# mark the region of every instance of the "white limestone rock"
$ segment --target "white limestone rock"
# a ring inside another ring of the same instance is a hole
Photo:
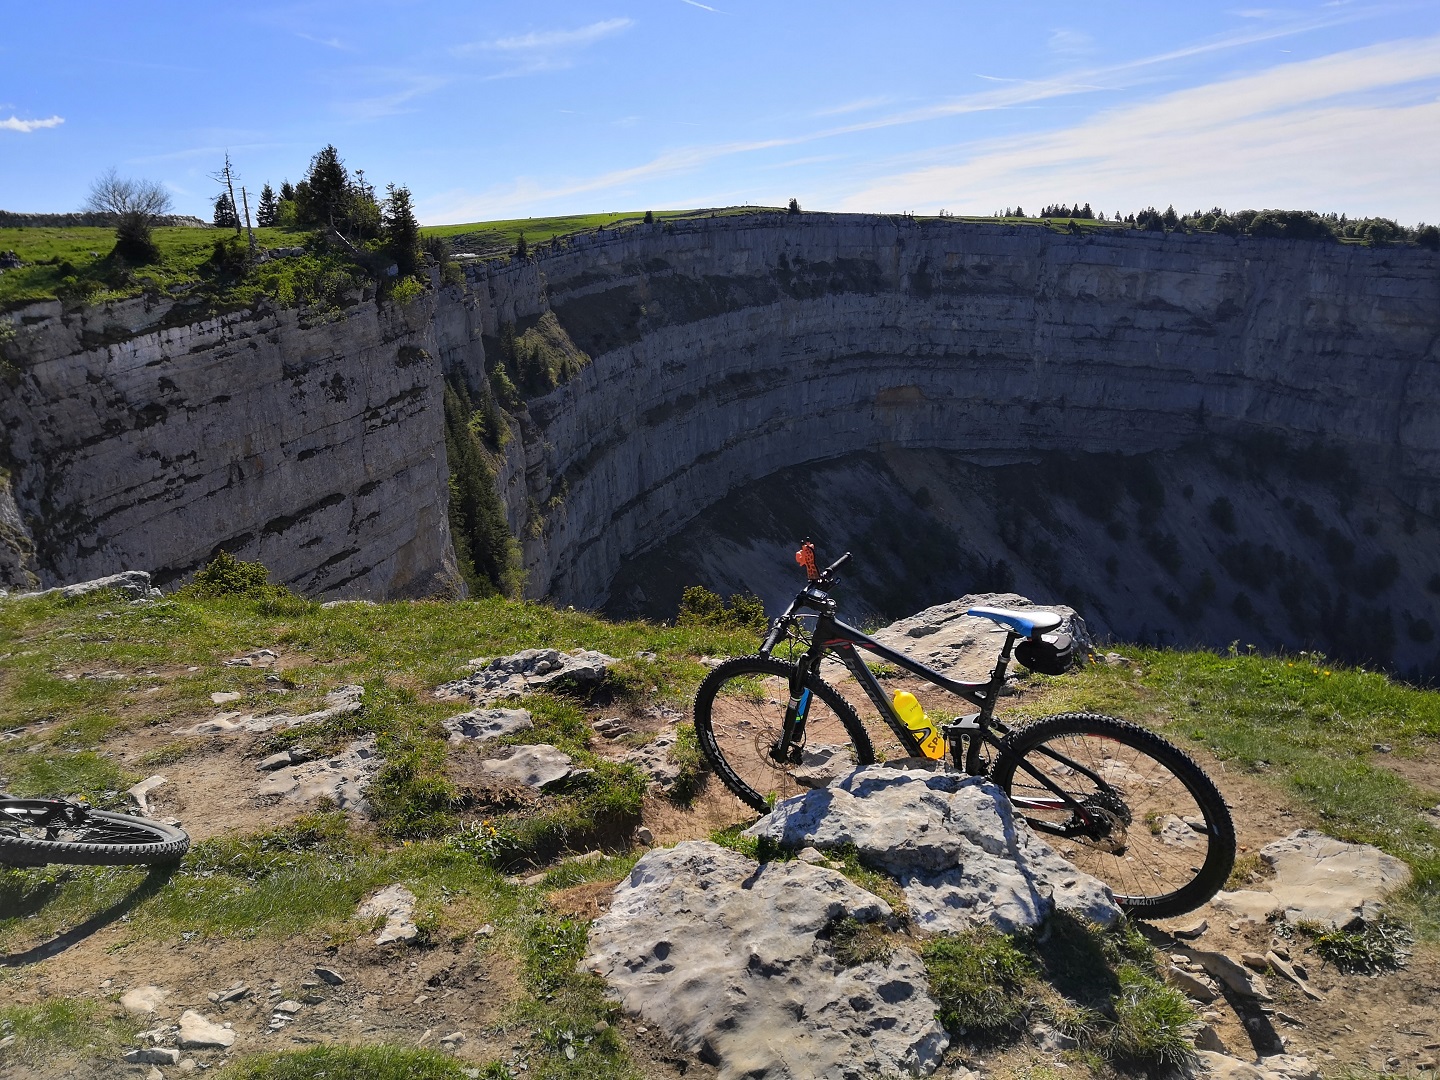
[[[571,757],[549,743],[509,747],[480,763],[484,772],[504,782],[521,784],[538,790],[571,776],[574,767]]]
[[[120,1006],[130,1015],[145,1016],[154,1013],[169,995],[170,991],[154,985],[146,985],[128,990],[120,997]]]
[[[854,844],[864,862],[894,875],[904,888],[911,916],[921,928],[932,931],[958,931],[980,922],[1008,932],[1039,925],[1058,907],[1107,926],[1121,916],[1109,888],[1063,859],[1033,833],[998,788],[983,778],[903,771],[883,766],[867,766],[851,772],[830,786],[785,800],[748,830],[746,836],[767,837],[794,851],[810,845],[823,850]]]
[[[487,706],[503,698],[542,691],[583,690],[600,684],[617,659],[593,650],[575,650],[567,654],[554,649],[530,649],[504,657],[471,660],[469,665],[476,670],[469,677],[439,686],[434,693],[439,698],[466,697],[478,706]]]
[[[185,728],[174,729],[173,734],[191,736],[242,733],[260,733],[277,729],[282,730],[303,724],[317,723],[358,712],[361,707],[364,688],[359,685],[346,685],[326,693],[325,708],[312,713],[301,715],[273,714],[264,716],[242,715],[235,711],[212,717]]]
[[[928,1075],[938,1064],[949,1039],[934,1017],[938,1007],[928,993],[922,964],[912,950],[895,949],[890,960],[842,968],[831,955],[825,930],[843,916],[874,923],[891,915],[886,903],[835,872],[796,861],[759,863],[707,841],[690,841],[647,853],[618,887],[610,910],[593,923],[583,968],[602,976],[628,1012],[662,1031],[677,1048],[715,1066],[721,1080],[780,1080],[784,1078],[860,1078],[884,1075]]]
[[[341,753],[328,758],[277,767],[261,783],[256,792],[257,796],[278,796],[289,801],[309,804],[322,797],[332,800],[340,810],[363,809],[365,792],[381,764],[374,735],[353,742]]]
[[[1264,888],[1220,893],[1212,903],[1218,910],[1253,921],[1263,921],[1271,911],[1281,911],[1288,922],[1312,921],[1342,928],[1378,918],[1384,895],[1409,883],[1411,872],[1407,864],[1369,845],[1345,843],[1312,830],[1299,830],[1260,849],[1259,856],[1274,872],[1264,882]]]
[[[532,715],[525,709],[489,709],[481,708],[442,720],[442,727],[447,731],[449,744],[453,746],[463,745],[467,742],[482,742],[533,728]]]
[[[361,903],[357,909],[356,917],[364,922],[384,918],[384,924],[374,944],[406,943],[418,937],[418,929],[414,923],[415,895],[403,885],[393,884],[379,890]]]
[[[181,1049],[228,1048],[234,1044],[236,1036],[234,1030],[211,1021],[199,1013],[192,1010],[187,1010],[180,1016],[178,1040]]]

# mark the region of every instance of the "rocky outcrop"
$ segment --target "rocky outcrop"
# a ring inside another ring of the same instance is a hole
[[[590,949],[581,966],[605,978],[628,1011],[659,1027],[677,1048],[717,1067],[720,1080],[743,1077],[770,1080],[813,1077],[853,1080],[871,1076],[930,1075],[950,1041],[937,1021],[920,959],[908,949],[849,967],[835,959],[829,941],[832,926],[843,919],[873,924],[891,917],[889,905],[834,871],[795,861],[762,864],[706,841],[691,841],[645,854],[617,889],[612,907],[591,926]]]

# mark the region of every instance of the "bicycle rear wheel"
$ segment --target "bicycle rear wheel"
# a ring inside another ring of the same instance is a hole
[[[190,838],[183,830],[147,818],[87,809],[76,823],[37,824],[22,810],[25,800],[0,800],[0,864],[16,866],[38,866],[54,863],[78,865],[144,865],[179,861],[189,848]]]
[[[786,761],[777,761],[771,752],[780,737],[789,695],[789,681],[796,665],[761,656],[732,659],[716,667],[701,684],[695,700],[695,727],[703,751],[718,776],[742,801],[764,814],[774,802],[826,784],[848,770],[874,761],[870,740],[854,709],[831,687],[812,675],[805,688],[810,692],[803,746],[794,748]]]
[[[1002,744],[1009,752],[996,763],[992,775],[1035,830],[1042,833],[1062,856],[1111,887],[1121,908],[1139,918],[1161,918],[1181,914],[1204,904],[1221,888],[1233,866],[1236,842],[1231,816],[1216,786],[1186,753],[1151,732],[1118,718],[1086,713],[1068,713],[1044,718],[1010,734]],[[1026,768],[1035,769],[1082,806],[1078,814]]]

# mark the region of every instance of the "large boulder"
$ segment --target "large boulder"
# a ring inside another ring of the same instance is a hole
[[[784,800],[746,832],[747,836],[768,838],[789,849],[855,847],[864,863],[893,875],[904,889],[912,919],[926,931],[959,931],[984,922],[1007,932],[1041,925],[1056,908],[1069,910],[1105,926],[1112,924],[1121,914],[1108,887],[1063,859],[1032,832],[999,788],[983,778],[909,771],[868,765],[849,773],[832,785]]]
[[[964,614],[969,608],[980,606],[1020,609],[1035,608],[1062,616],[1060,630],[1073,636],[1077,652],[1093,648],[1093,642],[1083,620],[1073,609],[1061,604],[1036,604],[1026,597],[1012,593],[967,594],[954,601],[934,606],[884,627],[873,635],[876,639],[954,678],[981,679],[988,677],[1003,644],[1006,630],[988,619]]]
[[[894,948],[889,958],[846,967],[835,960],[828,931],[843,917],[870,924],[891,917],[889,905],[833,871],[797,861],[760,863],[704,840],[647,853],[618,887],[610,910],[593,924],[583,968],[604,977],[627,1011],[662,1030],[677,1048],[716,1066],[720,1079],[783,1080],[816,1077],[849,1080],[879,1076],[928,1075],[938,1064],[949,1039],[937,1021],[919,958],[910,949]]]

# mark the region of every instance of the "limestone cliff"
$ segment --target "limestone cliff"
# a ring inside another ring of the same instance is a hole
[[[658,224],[542,245],[531,259],[472,263],[464,285],[438,290],[403,311],[359,301],[336,320],[308,326],[294,311],[247,311],[182,326],[167,305],[129,304],[65,315],[54,305],[20,313],[26,355],[1,406],[14,501],[43,582],[143,566],[175,579],[223,545],[270,564],[280,578],[308,592],[398,596],[452,587],[440,412],[442,374],[485,395],[504,329],[580,368],[560,386],[510,411],[510,438],[494,455],[509,524],[523,543],[528,594],[579,605],[645,608],[648,559],[704,511],[780,472],[865,452],[923,505],[951,500],[947,529],[967,511],[960,493],[983,501],[985,535],[1015,534],[997,549],[955,526],[956,565],[975,570],[1009,559],[1026,591],[1041,593],[1024,575],[1047,563],[1023,519],[996,517],[997,495],[1016,488],[998,472],[1085,454],[1170,457],[1158,476],[1192,491],[1189,517],[1129,494],[1152,554],[1206,524],[1206,506],[1229,489],[1226,472],[1185,467],[1199,446],[1329,461],[1389,500],[1375,527],[1412,545],[1384,587],[1419,595],[1429,565],[1419,547],[1440,514],[1440,255],[1418,249],[1173,234],[1059,233],[1041,228],[864,216],[770,214]],[[1137,596],[1174,616],[1200,585],[1115,550]],[[1103,543],[1118,527],[1101,514],[1091,536],[1084,506],[1074,500],[1055,533],[1075,546]],[[873,520],[867,485],[850,478],[837,516]],[[694,558],[695,580],[734,583],[714,545]],[[1322,536],[1354,510],[1354,490],[1315,511]],[[1246,485],[1234,484],[1240,521],[1268,530],[1270,518],[1245,513]],[[724,522],[735,538],[763,529],[752,513]],[[967,469],[989,470],[987,482],[938,490]],[[1203,636],[1229,634],[1235,618],[1212,612]],[[1081,579],[1055,559],[1050,589]],[[1263,557],[1234,572],[1255,582],[1267,574]],[[908,457],[920,452],[952,455],[955,467]],[[1117,614],[1106,625],[1121,635],[1137,630]],[[805,523],[791,514],[766,542]],[[1098,575],[1083,588],[1099,599],[1108,579]],[[1278,481],[1263,498],[1292,498]]]

